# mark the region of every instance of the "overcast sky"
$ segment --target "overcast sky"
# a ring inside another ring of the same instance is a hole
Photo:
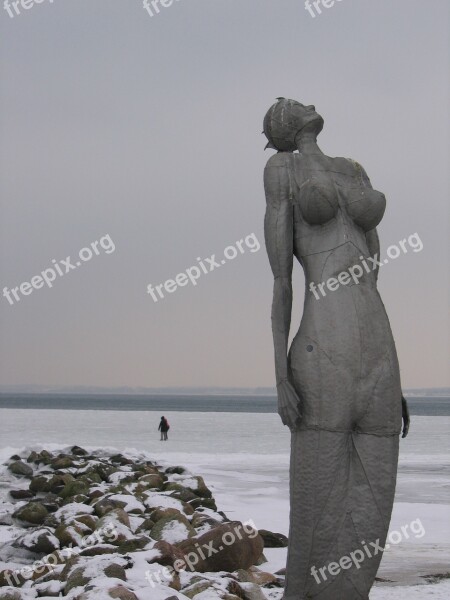
[[[70,255],[74,262],[80,249],[109,234],[116,251],[102,253],[56,280],[51,288],[36,289],[13,304],[1,296],[1,379],[4,384],[131,386],[272,386],[274,378],[270,315],[272,278],[263,243],[264,193],[262,179],[264,166],[273,151],[263,151],[262,118],[277,96],[283,96],[314,104],[326,121],[319,141],[325,154],[355,158],[365,167],[375,188],[385,192],[389,204],[379,230],[383,250],[417,231],[424,245],[422,252],[407,252],[381,270],[379,285],[397,344],[404,387],[450,386],[449,323],[449,1],[441,0],[342,0],[313,19],[300,0],[180,0],[151,18],[140,0],[46,0],[12,18],[1,9],[1,134],[0,147],[2,260],[1,287],[15,288]],[[158,285],[213,254],[223,257],[223,249],[253,232],[261,245],[260,251],[243,253],[156,303],[147,292],[147,284]],[[292,332],[298,330],[304,291],[302,269],[296,267]]]

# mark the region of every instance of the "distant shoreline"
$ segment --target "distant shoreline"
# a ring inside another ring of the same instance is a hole
[[[203,394],[120,394],[32,393],[0,393],[0,409],[43,410],[81,410],[153,412],[168,412],[263,413],[277,413],[277,401],[275,395]],[[426,416],[450,416],[450,395],[435,396],[429,395],[422,396],[407,396],[411,414]]]

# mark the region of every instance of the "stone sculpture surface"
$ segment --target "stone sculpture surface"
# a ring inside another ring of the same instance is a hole
[[[326,157],[317,145],[317,137],[325,123],[314,107],[282,98],[269,109],[264,121],[264,132],[269,141],[268,146],[279,151],[268,160],[264,175],[266,197],[265,240],[274,279],[272,318],[279,414],[291,431],[290,499],[291,505],[285,600],[354,600],[367,599],[382,557],[382,550],[374,551],[372,543],[384,547],[391,517],[396,482],[399,442],[403,416],[405,437],[409,424],[406,403],[402,396],[398,360],[389,321],[377,288],[378,269],[367,269],[358,280],[338,276],[353,266],[380,254],[377,226],[383,217],[386,201],[383,194],[373,189],[365,170],[351,159]],[[292,302],[292,273],[294,256],[302,266],[306,282],[304,309],[299,330],[288,349]],[[324,295],[313,295],[312,288],[334,277],[338,284]],[[358,565],[341,559],[361,550],[363,558]],[[337,568],[319,570],[337,562]]]

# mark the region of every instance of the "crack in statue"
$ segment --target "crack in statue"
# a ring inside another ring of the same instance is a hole
[[[331,158],[323,154],[316,140],[325,123],[314,107],[281,98],[269,110],[264,120],[264,132],[269,141],[268,146],[279,151],[268,160],[264,175],[267,209],[265,219],[266,246],[274,278],[272,320],[279,413],[282,420],[291,430],[290,503],[290,531],[284,600],[357,600],[368,599],[382,556],[380,551],[359,565],[351,564],[334,571],[336,575],[318,583],[313,576],[313,567],[336,563],[365,544],[378,543],[384,546],[390,522],[396,483],[399,442],[403,416],[403,437],[408,433],[409,417],[406,402],[402,396],[398,360],[389,321],[377,288],[378,268],[364,274],[357,284],[351,280],[319,301],[306,290],[302,322],[288,351],[288,342],[291,319],[293,258],[297,258],[304,271],[307,289],[310,282],[323,281],[347,269],[361,258],[380,255],[377,227],[385,212],[386,200],[382,193],[373,189],[365,170],[355,161],[344,158]]]

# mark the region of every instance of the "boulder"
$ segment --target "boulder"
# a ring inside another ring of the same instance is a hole
[[[238,570],[236,574],[240,582],[245,582],[254,583],[260,586],[263,586],[273,584],[278,584],[278,580],[276,576],[270,573],[264,572],[253,566],[246,570]]]
[[[213,585],[213,582],[209,580],[202,580],[198,581],[183,589],[182,588],[182,593],[189,598],[192,599],[203,592],[210,589]]]
[[[152,540],[148,537],[144,535],[133,538],[129,539],[123,542],[121,542],[117,550],[120,554],[126,554],[138,551],[144,549]]]
[[[30,502],[23,506],[13,513],[13,517],[21,521],[24,526],[42,525],[48,515],[48,512],[44,505],[38,502]]]
[[[139,526],[136,530],[137,534],[145,532],[150,532],[154,525],[155,525],[155,520],[154,522],[152,518],[146,518]]]
[[[186,469],[184,467],[180,466],[173,466],[165,469],[165,473],[168,474],[177,474],[181,475],[185,473],[186,473]]]
[[[25,463],[21,460],[17,460],[9,464],[8,468],[12,473],[16,475],[21,476],[28,478],[33,478],[33,469],[28,465],[30,464]]]
[[[239,522],[230,522],[219,526],[198,537],[194,537],[177,545],[184,553],[188,560],[188,570],[203,572],[209,571],[213,572],[226,571],[232,572],[239,569],[247,569],[255,563],[261,555],[263,550],[263,540],[256,531],[244,526]],[[209,548],[203,559],[197,547],[204,548]]]
[[[146,474],[138,479],[138,484],[145,484],[145,488],[151,489],[153,488],[162,489],[163,485],[164,485],[164,481],[163,477],[159,474]]]
[[[89,583],[90,579],[84,575],[84,567],[77,567],[68,575],[64,589],[64,594],[67,595],[73,589],[77,587],[83,587]]]
[[[75,480],[67,483],[62,490],[59,495],[64,499],[79,495],[79,494],[83,495],[87,495],[89,492],[89,485],[85,482],[81,480]]]
[[[242,583],[241,588],[243,592],[243,600],[267,600],[267,596],[263,592],[259,586],[253,583]]]
[[[49,528],[39,528],[34,531],[26,534],[18,538],[13,545],[17,547],[23,548],[36,553],[49,554],[60,548],[60,544],[57,538]]]
[[[217,506],[214,499],[212,498],[198,497],[194,499],[189,501],[190,508],[197,509],[201,507],[208,508],[214,511],[217,511]]]
[[[109,589],[108,593],[111,598],[121,600],[138,600],[137,596],[131,591],[124,587],[119,585]]]
[[[162,566],[169,567],[169,566],[173,568],[176,561],[184,561],[184,553],[180,549],[175,546],[164,541],[159,541],[154,544],[152,549],[157,550],[159,554],[155,557],[146,561],[150,564],[157,563]]]
[[[183,516],[180,510],[173,508],[168,508],[158,507],[150,513],[150,518],[156,523],[162,519],[165,519],[174,516]]]
[[[74,522],[69,525],[65,523],[59,525],[55,530],[55,537],[59,540],[61,547],[79,546],[83,538],[86,534],[82,527]]]
[[[270,531],[262,529],[263,530],[259,530],[259,535],[263,538],[264,542],[264,548],[283,548],[288,546],[288,538],[284,535],[280,533],[274,533]]]
[[[191,525],[184,515],[179,514],[167,517],[159,520],[151,530],[150,535],[153,539],[160,541],[165,541],[174,544],[180,542],[196,535],[195,529]]]
[[[212,493],[206,485],[202,476],[194,476],[193,477],[183,482],[185,487],[191,490],[198,496],[204,498],[212,498]]]
[[[12,588],[8,588],[10,589],[5,589],[4,591],[0,590],[0,600],[21,600],[21,596],[20,592]]]
[[[84,456],[88,455],[88,452],[82,448],[78,446],[73,446],[70,450],[71,454],[75,455],[76,456]]]
[[[24,500],[32,498],[34,495],[33,493],[27,490],[10,490],[9,495],[15,500]]]
[[[52,459],[50,462],[50,464],[54,470],[58,470],[65,469],[72,467],[74,464],[73,458],[67,455],[62,455],[62,454],[57,457]]]
[[[120,579],[126,581],[127,579],[125,570],[123,566],[119,564],[115,563],[111,563],[111,564],[104,568],[103,572],[107,577],[112,578]]]

